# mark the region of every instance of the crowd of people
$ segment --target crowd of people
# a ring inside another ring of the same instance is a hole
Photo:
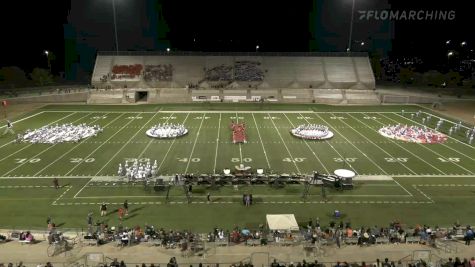
[[[78,142],[83,139],[93,136],[97,136],[97,134],[103,131],[103,128],[98,125],[91,126],[84,123],[78,125],[74,125],[70,123],[65,124],[48,126],[44,126],[38,129],[32,130],[28,129],[24,134],[18,134],[17,138],[17,142],[44,143],[51,144],[55,144],[65,142]]]
[[[235,123],[234,120],[231,124],[232,134],[232,139],[233,143],[247,143],[246,126],[244,123]]]
[[[155,125],[146,132],[147,135],[151,137],[158,138],[174,138],[182,136],[188,133],[188,129],[182,124],[162,123],[164,124],[159,124]]]
[[[395,125],[390,125],[379,129],[379,133],[384,136],[390,138],[409,142],[422,143],[442,143],[446,141],[447,137],[445,134],[438,132],[426,127],[411,126],[400,124]]]
[[[158,65],[145,65],[144,74],[143,72],[144,80],[148,82],[151,81],[151,82],[158,81],[172,81],[174,67],[170,64],[160,64]]]
[[[158,172],[158,167],[156,159],[153,165],[151,165],[151,160],[149,159],[145,162],[141,162],[140,163],[138,159],[134,159],[136,160],[129,166],[127,160],[123,166],[119,163],[118,171],[118,175],[127,177],[130,181],[137,180],[145,180],[152,177],[156,176]]]
[[[295,136],[300,138],[309,139],[326,139],[331,137],[332,135],[328,127],[324,125],[314,124],[302,124],[291,130],[291,133]]]

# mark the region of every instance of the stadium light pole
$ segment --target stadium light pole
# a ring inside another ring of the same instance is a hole
[[[452,55],[454,54],[453,51],[449,51],[451,52],[448,52],[447,57],[447,64],[450,69],[449,63],[449,60]]]
[[[347,52],[351,52],[352,38],[353,24],[354,16],[355,0],[352,0],[352,5],[351,16],[350,27],[349,36]]]
[[[47,64],[50,71],[51,73],[51,67],[50,58],[49,54],[51,53],[47,50],[45,50],[44,53],[46,56],[47,60]]]
[[[116,15],[115,3],[115,0],[112,0],[113,17],[114,26],[115,36],[115,40],[116,52],[118,56],[119,47],[118,44],[117,30]]]

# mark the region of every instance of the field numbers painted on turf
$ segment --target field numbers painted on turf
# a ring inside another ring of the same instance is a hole
[[[274,120],[277,119],[281,119],[279,117],[267,116],[265,116],[264,119],[270,119]]]
[[[231,162],[237,162],[235,163],[240,162],[241,162],[240,158],[233,158],[232,157]],[[245,162],[252,162],[252,158],[242,158],[242,161]]]
[[[199,120],[203,119],[207,120],[205,119],[210,119],[210,117],[204,116],[201,116],[193,118],[198,120],[199,118]]]
[[[408,161],[408,158],[385,158],[386,161],[390,163],[397,163],[399,162],[404,163]]]
[[[147,158],[125,158],[125,162],[128,163],[132,163],[136,161],[137,159],[140,162],[147,162],[151,159]]]
[[[30,163],[36,163],[40,161],[42,160],[39,158],[30,158],[32,159],[24,158],[15,158],[15,163],[19,164]]]
[[[285,158],[281,161],[288,162],[303,162],[303,161],[307,159],[305,158],[292,158],[294,159],[290,158]]]
[[[104,115],[102,116],[95,116],[90,119],[92,119],[96,120],[101,119],[105,119],[108,117]]]
[[[176,119],[176,117],[174,116],[168,116],[166,117],[161,117],[161,119],[168,119],[166,120],[171,119]]]
[[[370,120],[375,120],[379,118],[372,116],[366,116],[362,118]]]
[[[312,117],[304,116],[300,116],[298,117],[297,118],[297,119],[304,120],[314,119]]]
[[[447,158],[443,158],[439,157],[438,159],[442,162],[460,162],[460,158],[452,158],[454,157]]]
[[[126,117],[126,119],[141,119],[144,117],[134,116],[128,116],[130,117]]]
[[[331,117],[329,118],[331,119],[335,119],[333,120],[340,119],[347,119],[345,117],[339,116],[333,116]]]
[[[178,158],[176,159],[180,162],[184,162],[184,163],[188,162],[189,159],[187,158]],[[191,157],[190,162],[194,162],[195,163],[200,162],[200,158],[192,158]]]
[[[70,158],[70,162],[73,163],[79,163],[83,162],[87,163],[91,163],[95,161],[95,158],[85,158],[87,159],[79,158]]]
[[[334,158],[332,159],[336,162],[354,162],[358,159],[356,158]]]
[[[232,119],[236,119],[243,120],[244,118],[245,117],[237,116],[239,117],[233,116],[229,118]]]

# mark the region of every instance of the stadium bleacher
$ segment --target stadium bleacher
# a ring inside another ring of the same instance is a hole
[[[108,53],[99,53],[96,60],[96,64],[92,78],[92,86],[96,88],[141,88],[141,90],[159,89],[158,98],[149,97],[148,102],[153,103],[165,101],[173,101],[174,97],[178,97],[177,102],[192,102],[199,93],[185,92],[175,92],[169,89],[202,90],[214,89],[221,90],[219,96],[221,100],[256,101],[259,97],[263,98],[270,97],[276,101],[289,102],[312,102],[334,104],[380,104],[379,96],[374,92],[375,86],[375,80],[367,55],[363,54],[350,55],[314,54],[292,54],[258,53],[253,55],[236,53],[226,54],[221,53],[213,54],[195,53],[175,54],[136,54],[128,52],[120,55],[112,55]],[[265,91],[272,90],[270,93],[262,92],[257,93],[253,90]],[[88,102],[101,103],[100,98]],[[96,98],[97,94],[91,94],[92,98]],[[237,94],[234,90],[240,90]]]

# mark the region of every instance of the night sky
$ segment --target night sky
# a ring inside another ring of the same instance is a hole
[[[119,50],[163,50],[170,46],[172,50],[203,51],[254,51],[257,43],[261,51],[345,51],[347,46],[351,9],[351,0],[284,1],[256,0],[225,1],[145,0],[116,0]],[[16,65],[28,72],[35,66],[46,67],[46,57],[43,50],[51,50],[57,57],[53,65],[53,73],[64,71],[67,60],[79,63],[85,71],[90,71],[96,51],[115,50],[112,8],[112,0],[64,0],[60,1],[16,1],[9,3],[8,16],[2,16],[3,34],[0,66]],[[380,21],[359,21],[355,13],[353,40],[366,42],[362,48],[355,41],[352,51],[381,51],[387,55],[418,55],[430,58],[442,58],[447,49],[445,40],[453,40],[453,50],[463,39],[469,44],[465,49],[473,48],[475,32],[473,28],[475,20],[469,7],[469,1],[458,1],[356,0],[356,9],[423,9],[456,10],[456,19],[452,21],[404,21],[400,22]],[[67,50],[69,60],[64,58]]]

